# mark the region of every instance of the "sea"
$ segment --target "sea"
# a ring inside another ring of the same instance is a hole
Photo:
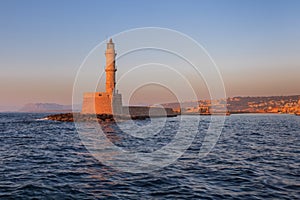
[[[165,125],[161,127],[158,134],[146,135],[150,131],[158,127],[151,127],[151,123],[161,119],[138,120],[133,123],[143,131],[137,135],[131,135],[129,131],[134,131],[126,121],[120,122],[126,125],[122,129],[118,128],[118,124],[110,122],[100,124],[104,131],[111,143],[126,151],[152,153],[159,150],[176,138],[177,122],[186,127],[195,125],[195,119],[200,119],[197,125],[198,132],[190,146],[184,150],[180,156],[169,163],[158,167],[154,166],[153,170],[142,172],[144,171],[123,170],[106,162],[94,156],[86,145],[74,123],[51,121],[46,120],[47,113],[0,113],[0,199],[300,199],[300,117],[293,115],[261,115],[250,114],[226,116],[222,129],[215,144],[205,156],[198,155],[211,121],[211,116],[186,116],[182,123],[181,116],[166,119]],[[142,138],[143,134],[155,139]],[[155,163],[161,163],[158,158]]]

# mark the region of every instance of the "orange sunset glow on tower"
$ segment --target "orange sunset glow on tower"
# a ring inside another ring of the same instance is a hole
[[[116,54],[114,44],[111,38],[107,44],[107,47],[105,52],[106,60],[105,72],[106,72],[106,92],[89,92],[84,94],[83,102],[82,107],[82,113],[89,114],[94,114],[92,113],[99,114],[122,114],[122,95],[118,93],[115,89],[116,79],[116,72],[117,70],[115,64],[115,60]]]
[[[106,70],[105,68],[106,76],[106,92],[110,94],[111,94],[114,92],[115,86],[115,73],[117,70],[115,66],[115,60],[116,52],[115,54],[114,44],[111,38],[110,40],[107,44],[107,48],[105,53],[106,59]]]

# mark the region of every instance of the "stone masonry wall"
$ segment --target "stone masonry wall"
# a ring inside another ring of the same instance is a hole
[[[100,114],[112,114],[112,108],[111,95],[105,92],[96,92],[94,93],[85,93],[84,95],[82,109],[82,113],[85,114],[91,114],[95,113]]]

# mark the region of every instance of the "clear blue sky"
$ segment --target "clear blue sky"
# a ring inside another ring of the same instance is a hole
[[[31,102],[55,102],[65,104],[71,104],[72,86],[76,72],[83,59],[92,48],[108,36],[133,28],[150,26],[170,28],[184,33],[192,37],[205,47],[219,66],[224,79],[228,96],[244,95],[277,95],[300,94],[300,1],[283,0],[279,1],[274,0],[212,1],[176,1],[172,0],[168,1],[153,0],[149,1],[75,1],[68,0],[56,1],[27,1],[1,0],[0,5],[0,23],[1,27],[0,36],[0,63],[1,67],[0,82],[0,89],[1,95],[0,106],[18,106]]]

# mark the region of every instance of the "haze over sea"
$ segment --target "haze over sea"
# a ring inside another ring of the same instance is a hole
[[[292,115],[233,115],[226,117],[225,124],[221,135],[213,150],[204,158],[197,158],[197,154],[201,145],[201,135],[207,128],[210,120],[210,116],[186,116],[192,120],[197,117],[202,117],[199,126],[199,134],[195,141],[182,157],[172,164],[162,169],[147,173],[138,174],[121,172],[102,164],[94,158],[90,154],[83,145],[73,123],[39,120],[48,114],[14,113],[0,113],[0,198],[45,199],[95,199],[108,197],[112,199],[163,199],[167,198],[212,199],[300,199],[300,117]],[[136,145],[134,138],[123,137],[121,132],[116,131],[115,124],[108,123],[104,126],[110,128],[110,134],[119,137],[118,144],[122,147]],[[168,119],[160,137],[160,141],[167,142],[170,136],[166,130],[173,130],[179,117]],[[150,120],[136,121],[141,126],[148,124]]]

